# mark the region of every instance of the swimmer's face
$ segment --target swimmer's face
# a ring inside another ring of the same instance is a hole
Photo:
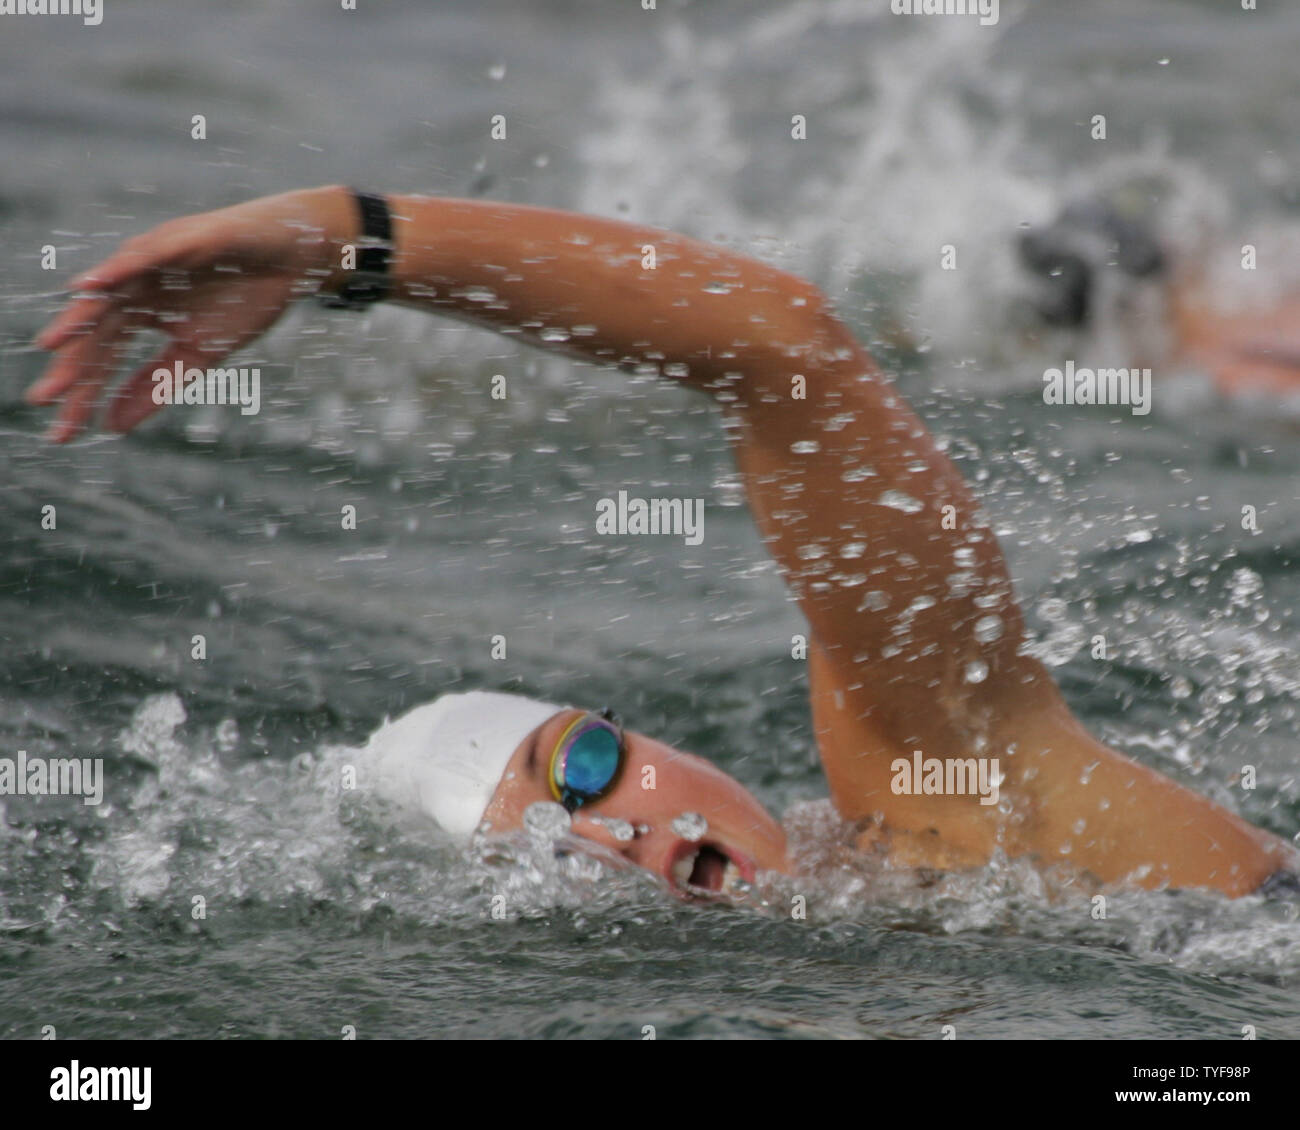
[[[726,892],[737,879],[752,883],[758,870],[786,871],[786,841],[781,827],[742,785],[707,761],[635,732],[625,733],[627,757],[621,774],[612,792],[573,811],[571,832],[621,855],[634,864],[656,873],[681,891]],[[565,728],[584,712],[570,709],[559,713],[527,737],[514,753],[484,816],[494,833],[522,827],[525,810],[535,802],[555,802],[548,783],[550,757]],[[697,843],[672,830],[673,820],[685,813],[697,813],[707,821],[708,830]],[[618,840],[606,824],[608,820],[626,821],[636,832],[631,840]]]

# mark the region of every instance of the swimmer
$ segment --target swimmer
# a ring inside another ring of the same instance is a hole
[[[1136,317],[1144,324],[1135,328],[1151,355],[1141,358],[1142,366],[1205,372],[1222,396],[1300,396],[1300,295],[1285,296],[1261,307],[1232,310],[1224,307],[1196,264],[1162,246],[1143,207],[1129,207],[1122,192],[1113,200],[1100,195],[1070,202],[1051,223],[1022,233],[1016,246],[1020,264],[1035,281],[1029,304],[1036,318],[1049,327],[1085,331],[1097,325],[1103,308],[1130,322]],[[1143,290],[1155,303],[1141,301]]]
[[[1098,884],[1213,889],[1234,897],[1254,892],[1296,869],[1291,845],[1094,739],[1074,716],[1044,665],[1023,650],[1025,627],[999,546],[957,469],[812,284],[756,260],[654,228],[546,209],[475,200],[357,194],[343,187],[326,187],[278,195],[166,223],[132,240],[71,284],[77,295],[36,338],[54,359],[26,394],[32,405],[60,404],[49,438],[65,443],[87,427],[119,366],[120,348],[137,330],[161,330],[169,340],[156,357],[125,378],[108,406],[106,427],[125,433],[156,412],[154,370],[212,366],[271,327],[294,299],[316,294],[359,306],[385,300],[470,321],[591,362],[621,368],[650,366],[717,399],[760,532],[808,621],[812,723],[832,802],[861,847],[902,868],[967,869],[985,864],[997,850]],[[623,727],[607,712],[480,692],[446,696],[380,728],[368,748],[383,790],[422,809],[454,837],[511,832],[539,800],[568,808],[573,831],[684,889],[714,892],[790,865],[782,828],[744,787],[708,762]],[[909,764],[919,753],[927,761],[998,759],[999,804],[971,792],[897,789],[899,760]],[[702,839],[673,824],[683,812],[699,813],[708,825]],[[344,248],[365,245],[355,271],[342,269]]]

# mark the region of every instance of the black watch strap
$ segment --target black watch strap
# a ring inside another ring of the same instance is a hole
[[[389,269],[393,247],[391,215],[386,199],[380,195],[352,190],[361,220],[361,235],[357,242],[356,265],[336,294],[321,294],[323,305],[333,308],[362,309],[387,298],[391,288]]]

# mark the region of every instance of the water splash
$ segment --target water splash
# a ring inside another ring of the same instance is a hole
[[[679,815],[672,820],[670,827],[675,834],[691,842],[697,842],[703,839],[708,832],[708,822],[702,815],[692,812],[686,812]]]

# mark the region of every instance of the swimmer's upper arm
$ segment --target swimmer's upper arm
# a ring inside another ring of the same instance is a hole
[[[1021,654],[1024,626],[1001,551],[962,477],[909,406],[825,304],[816,304],[809,333],[819,347],[781,375],[765,372],[735,411],[737,454],[757,522],[809,622],[816,656],[814,691],[833,694],[882,748],[963,754],[989,714],[1049,706],[1060,698],[1041,664]]]

